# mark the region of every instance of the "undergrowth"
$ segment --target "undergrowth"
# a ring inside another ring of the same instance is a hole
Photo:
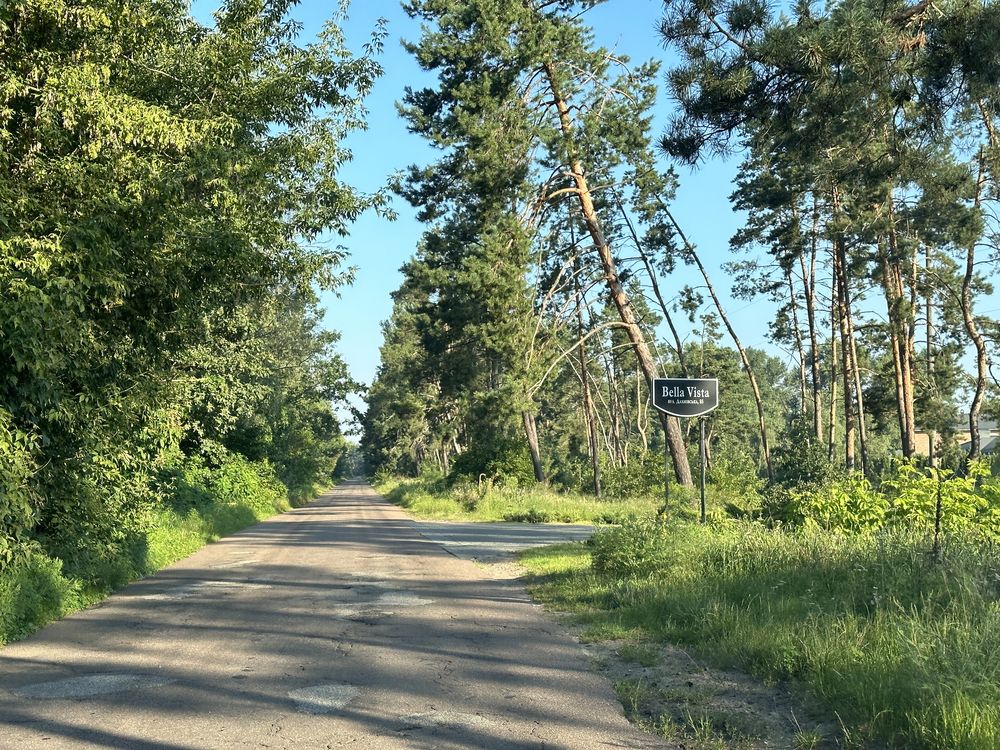
[[[449,520],[503,521],[532,523],[563,522],[618,523],[631,516],[653,516],[662,500],[646,497],[624,500],[601,500],[583,494],[556,492],[541,486],[523,487],[490,483],[459,483],[449,486],[444,480],[432,478],[403,479],[392,477],[380,477],[375,479],[375,488],[382,496],[419,517]]]
[[[95,602],[131,580],[153,572],[196,551],[205,544],[290,508],[287,491],[267,462],[251,462],[230,453],[213,466],[198,458],[177,459],[162,470],[149,490],[149,496],[139,503],[110,541],[104,542],[100,556],[91,552],[97,546],[81,534],[72,547],[64,545],[59,554],[46,553],[38,542],[29,542],[19,556],[0,570],[0,645],[23,638],[50,622]]]
[[[978,535],[948,534],[940,560],[931,556],[927,534],[898,525],[867,534],[841,534],[811,526],[797,530],[769,529],[755,522],[724,522],[707,526],[685,523],[663,525],[651,520],[626,522],[622,527],[600,531],[590,545],[563,545],[523,553],[522,560],[534,574],[533,594],[555,608],[577,612],[591,638],[639,636],[690,645],[718,666],[742,668],[767,681],[790,680],[803,686],[818,704],[839,717],[845,729],[842,745],[859,747],[873,738],[900,748],[944,750],[994,750],[1000,746],[1000,564],[995,545]]]

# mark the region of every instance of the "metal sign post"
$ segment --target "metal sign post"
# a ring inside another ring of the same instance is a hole
[[[700,460],[701,466],[700,489],[700,500],[701,522],[706,522],[706,470],[705,415],[717,408],[719,401],[719,393],[718,380],[714,378],[654,378],[652,386],[652,401],[654,408],[669,415],[682,418],[700,417]],[[669,500],[669,445],[665,443],[665,507]]]

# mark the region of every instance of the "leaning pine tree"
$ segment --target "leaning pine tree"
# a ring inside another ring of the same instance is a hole
[[[415,0],[405,6],[409,14],[427,23],[421,41],[408,46],[424,69],[438,73],[437,87],[407,92],[403,108],[413,130],[448,150],[439,163],[420,173],[413,173],[425,186],[460,192],[465,200],[479,200],[484,187],[496,190],[498,178],[505,183],[503,194],[516,201],[511,207],[527,227],[538,228],[565,215],[562,206],[568,203],[593,246],[582,259],[600,273],[647,384],[658,374],[656,364],[621,278],[612,217],[617,206],[596,189],[620,181],[627,170],[647,158],[650,148],[650,110],[655,92],[656,65],[648,64],[628,71],[625,60],[596,46],[579,13],[597,3],[529,0],[522,3],[446,0]],[[691,475],[679,423],[675,418],[660,415],[678,482],[691,484]],[[458,171],[462,181],[455,183],[456,154],[496,170],[493,174],[465,168]],[[521,145],[516,154],[508,150],[511,142]]]

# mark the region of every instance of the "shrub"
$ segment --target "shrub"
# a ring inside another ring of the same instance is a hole
[[[819,487],[801,490],[793,489],[787,492],[786,517],[794,522],[817,525],[827,530],[850,531],[856,532],[874,529],[882,525],[888,511],[888,502],[882,494],[874,490],[870,482],[861,473],[852,473],[844,477],[830,480]]]
[[[14,563],[0,568],[0,645],[24,637],[79,605],[79,586],[62,575],[62,562],[44,555],[36,546],[21,551]]]
[[[759,513],[763,505],[765,482],[759,473],[756,461],[744,451],[719,453],[714,457],[712,466],[707,476],[716,506],[721,503],[731,515],[742,517]]]
[[[474,443],[467,451],[455,458],[450,478],[452,482],[464,477],[475,481],[482,475],[494,482],[508,486],[529,486],[535,483],[535,476],[528,449],[520,441],[510,440],[494,442],[485,440]]]
[[[1000,487],[990,478],[989,464],[981,459],[970,464],[966,476],[961,476],[948,469],[919,468],[914,462],[900,462],[891,476],[883,481],[883,488],[892,499],[890,511],[892,518],[924,528],[934,528],[938,497],[940,496],[942,511],[941,518],[942,528],[953,531],[973,527],[993,536],[1000,537]]]
[[[691,527],[672,526],[653,519],[633,517],[625,520],[618,527],[599,530],[592,539],[592,568],[599,574],[623,578],[642,578],[661,573],[671,567],[679,556],[684,554],[683,538],[691,534]]]
[[[664,483],[664,458],[658,451],[650,451],[632,460],[625,466],[614,466],[602,455],[602,488],[605,495],[614,498],[631,498],[662,494]]]

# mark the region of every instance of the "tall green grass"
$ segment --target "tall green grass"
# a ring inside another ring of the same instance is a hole
[[[248,526],[289,508],[288,493],[268,464],[248,461],[238,456],[228,455],[218,466],[209,466],[199,459],[181,459],[162,471],[155,486],[155,500],[141,507],[123,536],[127,541],[111,558],[78,564],[70,574],[63,560],[32,542],[13,563],[0,570],[0,645],[25,637],[51,621],[98,601],[128,581],[151,573],[194,552],[209,542]]]
[[[558,493],[541,486],[523,487],[468,483],[460,483],[450,486],[440,479],[421,478],[413,479],[386,478],[376,481],[375,489],[387,499],[419,517],[448,520],[504,521],[545,523],[543,522],[564,522],[615,523],[632,516],[651,516],[656,512],[660,500],[650,497],[621,500],[599,500],[592,496],[575,493]]]
[[[819,705],[837,714],[857,742],[876,738],[899,748],[947,750],[994,750],[1000,747],[1000,566],[994,545],[979,538],[951,534],[939,561],[931,556],[927,535],[897,528],[861,535],[836,534],[813,527],[799,530],[770,529],[755,523],[729,522],[712,526],[635,521],[598,533],[593,544],[527,552],[522,561],[539,575],[533,587],[538,597],[556,607],[578,611],[593,637],[640,634],[693,646],[718,665],[740,667],[766,680],[793,680],[805,687]]]

